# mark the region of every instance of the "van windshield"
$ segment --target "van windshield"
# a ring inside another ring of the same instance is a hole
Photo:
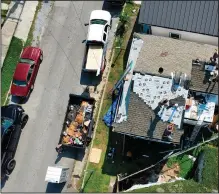
[[[107,21],[99,19],[93,19],[92,21],[91,19],[91,24],[97,24],[104,25],[108,22]]]

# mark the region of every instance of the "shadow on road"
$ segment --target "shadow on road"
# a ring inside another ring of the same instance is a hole
[[[109,11],[112,17],[112,18],[116,18],[119,17],[120,14],[122,10],[123,6],[112,6],[109,2],[108,4],[105,0],[102,7],[102,11],[103,10]]]
[[[81,73],[81,77],[80,84],[82,85],[93,86],[97,86],[101,81],[101,74],[100,76],[96,76],[96,73],[84,72],[83,70]]]
[[[1,189],[3,189],[7,180],[8,180],[8,177],[6,176],[2,178],[1,181]]]
[[[49,183],[47,184],[46,193],[61,193],[66,183]]]
[[[24,4],[24,1],[20,1],[18,0],[14,3],[13,8],[12,6],[10,10],[9,10],[5,19],[1,25],[2,28],[3,26],[8,19],[13,19],[21,21],[20,19],[12,17],[11,16],[16,10],[18,8],[18,4]]]
[[[82,161],[84,157],[85,154],[85,150],[84,149],[70,148],[65,150],[62,153],[58,154],[56,160],[55,159],[55,164],[56,164],[63,158],[71,158],[77,161]]]
[[[25,98],[23,98],[15,96],[11,96],[11,97],[10,101],[14,104],[23,104],[27,103],[27,102],[29,99],[32,92],[30,92],[30,94]]]

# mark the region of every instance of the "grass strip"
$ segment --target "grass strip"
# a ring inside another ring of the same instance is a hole
[[[157,185],[145,188],[138,189],[130,191],[132,193],[162,193],[160,192],[167,193],[207,193],[212,191],[208,188],[198,183],[193,180],[185,180],[183,181],[178,181],[171,183],[166,183],[161,185]]]
[[[203,148],[204,156],[204,167],[202,173],[202,184],[211,189],[215,189],[218,190],[218,149],[219,148],[207,145]]]
[[[174,164],[179,164],[180,168],[179,176],[183,178],[186,178],[187,175],[190,171],[193,166],[193,162],[192,159],[190,159],[188,155],[183,155],[181,156],[182,155],[175,157],[171,158],[167,161],[167,165],[169,168],[173,167]]]
[[[22,40],[15,37],[12,37],[12,40],[7,53],[6,57],[4,61],[3,66],[1,70],[1,104],[3,105],[4,101],[5,102],[10,85],[11,80],[12,80],[15,69],[20,56],[20,54],[23,48],[23,45]]]

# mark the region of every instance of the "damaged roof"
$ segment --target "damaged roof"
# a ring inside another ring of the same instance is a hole
[[[188,78],[191,78],[192,64],[192,60],[199,58],[200,59],[204,59],[209,60],[213,55],[217,47],[212,45],[202,44],[187,41],[183,40],[178,40],[170,38],[158,36],[149,35],[134,33],[144,41],[143,45],[138,57],[134,70],[136,72],[145,73],[163,77],[171,77],[171,72],[176,71],[181,72],[187,74]],[[158,71],[161,66],[163,68],[163,72],[161,75]]]
[[[168,124],[169,123],[161,121],[159,117],[155,115],[159,110],[155,109],[154,111],[135,93],[131,91],[130,93],[130,97],[128,105],[128,116],[127,121],[123,121],[122,123],[115,123],[113,124],[115,133],[116,132],[123,133],[144,138],[152,138],[156,140],[162,140],[162,137],[165,130]],[[182,134],[183,134],[183,130],[179,129],[175,129],[172,142],[177,144],[180,143],[180,139]]]
[[[192,64],[192,76],[191,83],[189,88],[192,90],[203,92],[213,93],[214,94],[218,95],[218,82],[209,82],[209,78],[206,75],[204,70],[203,70],[201,65]]]
[[[179,30],[191,32],[213,36],[218,36],[218,1],[213,1],[207,0],[209,1],[142,1],[139,19],[139,23],[143,23],[148,25],[155,26]]]

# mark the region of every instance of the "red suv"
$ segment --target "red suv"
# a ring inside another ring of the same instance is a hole
[[[12,83],[11,88],[11,95],[21,97],[27,97],[30,93],[31,90],[33,90],[36,77],[41,63],[43,59],[43,53],[41,49],[40,48],[32,47],[26,47],[24,49],[18,64],[17,64]]]

